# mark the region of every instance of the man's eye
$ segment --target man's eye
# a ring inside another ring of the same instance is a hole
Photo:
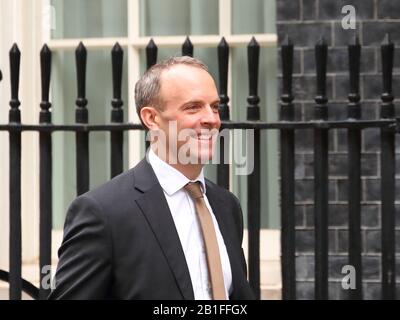
[[[186,108],[188,110],[195,110],[199,108],[199,106],[197,105],[191,105]]]
[[[217,104],[218,105],[213,105],[212,108],[215,112],[219,112],[219,105]]]

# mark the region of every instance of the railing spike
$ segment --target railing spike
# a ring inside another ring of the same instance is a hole
[[[49,86],[50,82],[51,64],[51,59],[52,53],[47,44],[44,44],[40,52],[41,71],[42,85],[42,101],[48,101],[49,99]]]
[[[229,108],[228,106],[229,98],[227,94],[228,75],[229,55],[229,46],[224,37],[223,36],[220,42],[219,42],[217,50],[218,50],[218,59],[219,81],[219,88],[220,104],[219,106],[220,116],[222,120],[229,120]]]
[[[382,42],[382,45],[387,45],[392,43],[391,40],[391,38],[390,33],[386,33],[384,38]]]
[[[123,51],[123,50],[118,41],[114,44],[114,45],[112,49],[115,53],[116,52]]]
[[[292,85],[293,63],[293,45],[288,35],[286,35],[281,46],[282,71],[283,81],[283,90],[282,90],[284,95],[291,95],[292,89]],[[289,101],[286,102],[291,102],[293,99]]]
[[[291,46],[292,44],[292,42],[288,34],[285,34],[285,36],[283,40],[281,45],[284,46]]]
[[[86,108],[87,103],[86,94],[86,69],[87,55],[87,51],[85,47],[81,41],[75,51],[76,64],[77,80],[77,95],[76,104],[78,108],[76,110],[76,123],[88,123],[88,112]]]
[[[258,43],[255,37],[253,35],[250,41],[249,46],[258,46]]]
[[[390,35],[387,33],[381,45],[381,60],[382,66],[383,88],[383,92],[381,96],[382,101],[381,114],[381,118],[392,118],[394,115],[394,109],[392,101],[393,101],[394,97],[392,93],[393,64],[394,56],[394,44],[391,42]]]
[[[319,46],[326,46],[327,44],[324,36],[322,34],[318,40],[316,45]]]
[[[77,94],[75,114],[75,119],[76,123],[88,124],[89,120],[88,110],[86,106],[88,102],[86,98],[86,74],[87,50],[81,41],[75,51],[77,82]],[[76,175],[77,195],[80,195],[89,190],[90,183],[89,174],[89,137],[88,132],[76,132]]]
[[[20,106],[20,102],[18,96],[19,86],[19,82],[20,60],[21,54],[19,49],[16,43],[14,43],[10,50],[9,54],[10,66],[10,71],[11,93],[11,99],[9,103],[11,108],[9,111],[9,122],[20,122],[20,111],[18,107]]]
[[[123,102],[121,98],[122,71],[123,69],[123,50],[117,41],[111,50],[112,68],[113,96],[111,103],[112,107],[111,114],[111,123],[123,123],[123,110],[122,108]],[[110,133],[111,157],[111,178],[119,174],[123,171],[123,131],[113,131]]]
[[[113,90],[113,98],[116,99],[120,99],[121,97],[121,81],[122,77],[123,55],[123,50],[119,44],[120,43],[116,42],[111,51],[112,63],[112,68]]]
[[[121,99],[121,85],[122,81],[123,59],[123,50],[117,41],[111,50],[112,66],[112,71],[113,93],[113,98],[111,102],[113,109],[111,112],[111,122],[123,122],[123,110],[121,109],[123,102]]]
[[[350,91],[348,95],[349,104],[348,105],[348,118],[355,119],[359,119],[361,116],[361,111],[359,103],[360,99],[359,89],[360,67],[361,48],[358,37],[359,36],[355,35],[352,42],[348,47],[349,68],[350,86]]]
[[[226,37],[222,37],[218,45],[218,46],[225,47],[223,46],[228,46],[229,48],[229,46],[225,38]]]
[[[41,79],[41,86],[42,100],[40,104],[41,109],[39,122],[44,123],[51,123],[51,114],[49,111],[51,104],[49,101],[49,89],[50,85],[51,65],[51,57],[52,53],[47,44],[44,44],[41,50],[40,55]]]
[[[86,52],[86,47],[84,45],[82,41],[81,40],[78,44],[77,49],[78,51],[85,50]]]
[[[87,51],[85,47],[82,42],[79,42],[79,44],[76,49],[75,51],[76,63],[77,76],[78,92],[78,98],[85,98],[86,92],[85,93],[86,86],[85,88],[86,73]],[[83,107],[85,106],[83,105],[78,105]]]
[[[218,45],[217,51],[218,55],[219,88],[219,96],[220,100],[219,107],[219,113],[221,120],[225,121],[229,121],[230,116],[229,111],[229,99],[227,91],[228,82],[229,52],[229,46],[224,37],[222,37]],[[229,189],[229,163],[228,165],[229,150],[224,149],[225,144],[229,147],[229,136],[221,135],[219,150],[220,161],[217,167],[217,181],[218,185],[222,186],[227,189]]]
[[[352,45],[360,45],[359,37],[357,33],[355,33],[353,38],[353,42]]]
[[[258,43],[253,36],[250,42],[247,47],[248,59],[249,84],[249,95],[247,99],[249,105],[247,109],[247,120],[260,120],[260,115],[258,103],[259,103],[258,90],[258,77],[259,59],[260,47]]]
[[[327,58],[327,45],[324,38],[321,36],[316,45],[315,48],[316,67],[317,79],[316,83],[317,87],[315,100],[317,104],[315,111],[316,111],[316,119],[325,119],[327,116],[327,111],[326,104],[327,100],[326,95],[326,80]]]
[[[153,39],[152,37],[146,47],[146,53],[147,69],[151,68],[157,61],[158,48],[155,43]]]
[[[383,84],[384,90],[387,94],[392,92],[392,77],[393,67],[394,49],[394,45],[391,40],[389,35],[391,34],[387,33],[381,45],[381,56],[382,66]]]
[[[194,50],[192,42],[190,40],[189,36],[187,36],[182,46],[182,55],[184,56],[188,56],[193,57],[193,52]]]

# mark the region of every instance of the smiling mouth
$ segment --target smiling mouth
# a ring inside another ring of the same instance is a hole
[[[212,139],[213,135],[209,134],[199,134],[201,135],[197,135],[197,138],[198,140],[202,140],[207,141]]]

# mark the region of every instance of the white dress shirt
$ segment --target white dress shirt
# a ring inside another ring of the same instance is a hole
[[[199,223],[196,215],[194,203],[191,198],[183,188],[188,182],[200,181],[206,205],[211,214],[215,229],[220,253],[223,273],[226,297],[228,297],[232,290],[232,277],[229,259],[224,241],[214,214],[206,196],[206,188],[203,171],[203,169],[197,179],[191,181],[180,172],[162,160],[151,149],[148,153],[148,159],[164,192],[184,253],[189,271],[194,292],[194,296],[196,300],[207,300],[211,299],[211,290],[209,286],[207,264],[203,240]]]

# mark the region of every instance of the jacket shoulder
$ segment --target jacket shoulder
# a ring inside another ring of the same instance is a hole
[[[230,191],[218,185],[210,180],[206,178],[205,179],[207,191],[211,192],[220,198],[221,198],[226,201],[229,201],[235,204],[240,206],[240,204],[239,200],[235,194],[234,194]]]
[[[132,207],[135,198],[136,198],[142,193],[135,186],[139,176],[139,171],[147,171],[142,169],[139,162],[138,165],[118,175],[101,185],[79,196],[72,202],[71,207],[75,203],[90,202],[95,203],[99,211],[107,215],[113,214],[113,215],[124,212]]]

